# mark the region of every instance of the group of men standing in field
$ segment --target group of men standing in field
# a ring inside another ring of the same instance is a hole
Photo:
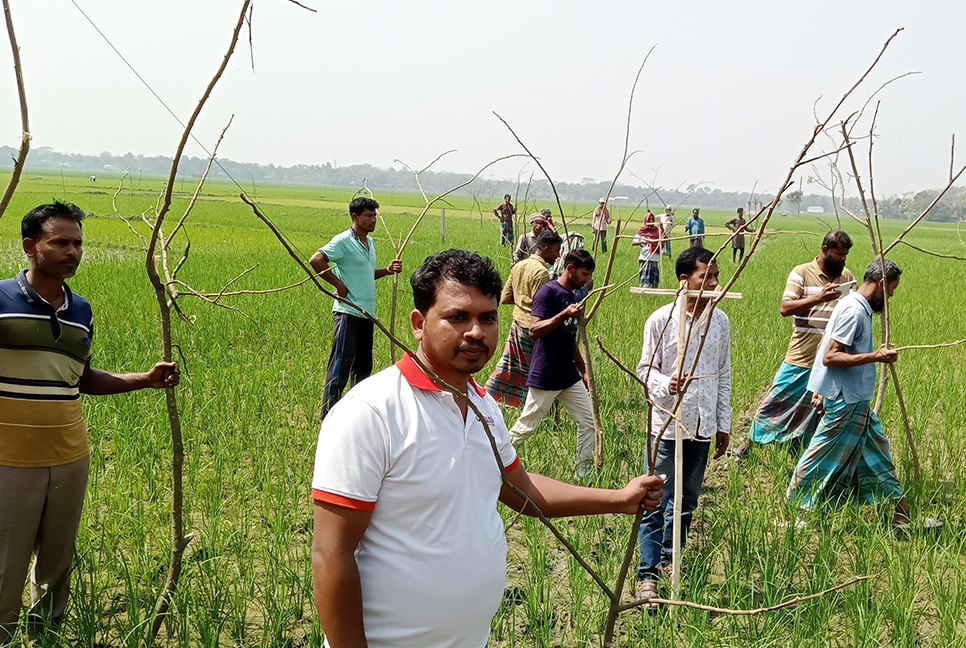
[[[575,480],[583,480],[593,472],[593,417],[576,336],[584,308],[577,291],[590,283],[596,263],[586,250],[565,253],[562,272],[554,278],[550,265],[561,258],[561,237],[537,219],[526,257],[515,258],[505,285],[488,259],[467,251],[451,250],[430,256],[411,278],[416,306],[410,318],[419,349],[357,388],[324,419],[320,432],[312,490],[316,503],[314,555],[316,603],[331,645],[414,646],[431,645],[485,646],[489,620],[499,604],[505,566],[505,542],[494,503],[498,500],[531,515],[534,511],[512,490],[499,484],[500,471],[472,403],[485,420],[509,481],[551,517],[645,508],[639,539],[638,599],[657,595],[658,577],[670,562],[673,542],[669,502],[675,478],[683,480],[682,541],[692,520],[709,457],[723,457],[729,446],[731,419],[730,321],[722,311],[710,307],[710,294],[719,285],[715,255],[697,240],[676,258],[675,273],[688,287],[683,322],[674,303],[658,309],[647,318],[638,372],[653,403],[651,427],[657,447],[653,474],[616,491],[570,485],[524,471],[517,452],[558,398],[577,421]],[[894,362],[897,352],[884,347],[871,351],[871,314],[898,285],[898,266],[887,260],[884,275],[871,263],[860,287],[832,309],[853,284],[843,262],[852,242],[838,229],[826,235],[820,256],[791,272],[780,311],[796,318],[791,348],[812,350],[811,359],[793,354],[797,377],[807,367],[809,392],[781,371],[751,430],[752,441],[761,444],[806,437],[794,427],[806,419],[821,420],[817,434],[811,435],[787,492],[791,505],[806,508],[857,483],[861,502],[896,499],[896,524],[909,521],[885,438],[868,402],[876,362]],[[483,388],[471,378],[495,352],[499,303],[512,305],[512,321],[500,360]],[[673,438],[678,420],[685,431],[683,472],[675,475]],[[649,255],[663,253],[665,240],[651,247],[655,226],[652,214],[641,237]],[[508,430],[496,402],[523,410]],[[679,327],[701,332],[679,350]],[[459,397],[441,389],[435,376],[466,391]],[[739,234],[747,230],[741,211],[728,227]],[[691,224],[689,234],[703,235],[703,222]],[[666,420],[680,397],[680,418]],[[783,434],[755,431],[766,423]],[[437,456],[442,438],[450,445]],[[438,586],[440,574],[451,586]]]
[[[724,456],[731,434],[730,318],[709,303],[719,282],[714,254],[699,244],[687,247],[675,260],[675,275],[688,286],[683,310],[670,303],[647,316],[638,371],[652,403],[652,442],[657,444],[653,475],[636,477],[619,489],[589,488],[526,472],[516,451],[559,399],[577,421],[576,480],[593,474],[593,415],[577,338],[586,292],[596,266],[593,256],[536,218],[532,241],[520,237],[528,254],[514,263],[506,285],[489,259],[465,250],[448,250],[429,256],[410,278],[415,304],[409,318],[418,347],[371,378],[376,279],[403,271],[399,258],[378,269],[372,236],[379,204],[359,197],[349,204],[350,226],[311,257],[312,268],[335,288],[332,352],[327,370],[312,489],[314,503],[313,576],[315,599],[328,646],[485,646],[505,580],[506,542],[496,501],[533,516],[538,508],[549,517],[645,511],[639,538],[638,598],[654,598],[660,574],[671,559],[672,536],[669,503],[676,478],[683,488],[682,541],[691,523],[709,457]],[[66,607],[73,553],[89,466],[89,449],[78,394],[110,394],[148,387],[173,389],[180,379],[177,364],[160,362],[147,373],[116,374],[91,368],[92,308],[66,286],[81,260],[83,211],[59,202],[38,207],[23,217],[22,236],[29,267],[14,278],[0,281],[0,519],[0,646],[14,634],[30,558],[34,555],[28,627],[57,627]],[[896,501],[895,524],[907,524],[910,519],[881,426],[870,406],[877,363],[895,362],[897,351],[872,344],[871,315],[896,288],[901,270],[891,261],[870,263],[857,290],[844,262],[853,243],[844,231],[826,234],[820,255],[790,272],[780,311],[794,320],[787,356],[748,433],[752,444],[795,443],[804,448],[787,491],[791,505],[810,509],[826,497],[853,492],[861,502]],[[511,329],[500,360],[484,389],[472,377],[490,361],[499,341],[499,304],[513,304]],[[678,424],[685,434],[683,472],[675,474],[673,437]],[[523,411],[509,430],[497,401]],[[650,255],[671,251],[665,245],[651,246],[652,229],[643,237]],[[692,336],[682,349],[678,331],[684,327],[703,334]],[[667,419],[680,400],[679,417]],[[655,227],[653,213],[643,227]],[[358,383],[343,399],[347,384]]]

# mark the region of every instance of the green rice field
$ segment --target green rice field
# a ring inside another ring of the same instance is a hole
[[[772,613],[741,618],[687,609],[626,612],[617,623],[621,646],[738,646],[742,648],[836,646],[966,647],[966,388],[961,347],[903,351],[896,365],[922,460],[922,482],[916,485],[893,388],[889,388],[881,417],[915,518],[941,518],[945,526],[898,537],[887,524],[891,511],[846,504],[809,512],[805,528],[775,528],[794,460],[776,448],[739,460],[729,457],[711,463],[684,557],[683,595],[702,604],[738,608],[769,606],[868,574],[874,577],[849,588]],[[193,321],[175,321],[174,337],[184,357],[178,396],[184,424],[186,529],[194,535],[161,646],[293,647],[321,645],[311,583],[312,504],[310,486],[324,376],[331,340],[331,300],[309,282],[286,291],[224,299],[242,314],[185,295],[180,304]],[[92,448],[91,476],[76,554],[72,598],[58,645],[137,647],[164,579],[169,551],[171,445],[162,392],[146,391],[83,400]],[[19,220],[32,206],[58,198],[75,202],[91,215],[84,223],[85,257],[70,287],[91,301],[95,312],[94,366],[115,371],[143,371],[160,357],[160,320],[139,241],[111,207],[119,178],[27,170],[0,227],[0,276],[11,277],[27,262],[20,243]],[[539,522],[502,508],[510,540],[507,595],[493,622],[490,647],[599,647],[608,599]],[[774,216],[769,228],[804,233],[767,235],[735,287],[745,298],[720,303],[732,323],[734,445],[745,439],[749,420],[784,356],[792,324],[779,315],[779,301],[789,269],[814,257],[834,216]],[[208,182],[186,226],[192,253],[178,277],[198,290],[217,293],[231,278],[253,267],[232,289],[264,290],[296,283],[305,276],[227,182]],[[900,346],[951,341],[966,337],[959,306],[966,301],[961,261],[930,256],[901,245],[890,254],[905,270],[891,307],[893,341]],[[604,466],[596,481],[601,486],[616,487],[641,470],[644,456],[644,400],[642,390],[595,349],[593,356],[605,431]],[[511,248],[499,246],[499,227],[490,211],[502,198],[488,198],[481,215],[469,196],[447,197],[445,242],[440,237],[439,209],[430,210],[405,253],[399,320],[408,328],[408,276],[429,253],[462,246],[492,257],[506,278]],[[258,185],[253,193],[264,210],[306,257],[350,223],[346,206],[354,190],[292,185]],[[588,329],[629,367],[639,361],[644,320],[669,299],[629,294],[626,287],[609,296]],[[558,526],[608,582],[615,582],[632,520],[624,516],[558,520]],[[571,482],[576,427],[565,411],[556,425],[550,417],[520,453],[527,469]],[[138,215],[154,208],[162,183],[159,179],[125,180],[116,204],[122,217],[144,234]],[[384,195],[374,192],[394,239],[408,231],[424,203],[418,193]],[[956,225],[922,223],[907,238],[918,247],[966,257]],[[847,266],[859,276],[872,257],[867,231],[845,216],[840,222],[855,241]],[[619,242],[612,281],[636,275],[638,248]],[[179,180],[170,219],[180,217],[195,186]],[[380,266],[392,259],[392,249],[381,223],[373,234]],[[378,316],[388,320],[392,278],[378,281]],[[720,232],[733,212],[702,210],[709,232]],[[390,365],[390,344],[376,334],[375,367]],[[884,221],[883,236],[890,241],[907,222]],[[720,259],[722,282],[734,272],[729,249]],[[564,204],[568,214],[586,215],[593,204]],[[668,261],[662,262],[662,286],[675,286]],[[501,307],[501,332],[509,328],[510,307]],[[590,242],[589,218],[573,220]],[[628,218],[634,205],[620,205],[611,215]],[[681,205],[675,215],[682,224],[691,208]],[[643,208],[633,215],[633,230],[643,221]],[[187,239],[179,233],[174,248],[183,249]],[[519,412],[505,411],[510,426]],[[498,352],[478,380],[493,369]]]

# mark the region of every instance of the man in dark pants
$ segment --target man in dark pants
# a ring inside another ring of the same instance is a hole
[[[81,408],[80,394],[110,395],[141,389],[175,387],[181,378],[176,362],[158,362],[146,373],[117,374],[90,366],[94,316],[87,300],[71,291],[65,281],[75,274],[83,255],[82,210],[74,204],[56,203],[37,206],[22,219],[22,244],[30,266],[15,277],[0,281],[0,646],[13,639],[21,609],[25,579],[30,571],[31,606],[27,619],[27,639],[41,641],[44,627],[59,627],[68,602],[75,546],[89,473],[90,455],[87,430]]]
[[[376,227],[378,203],[371,198],[357,197],[349,204],[349,212],[353,223],[350,228],[334,237],[310,258],[310,265],[322,278],[333,286],[339,296],[345,298],[374,315],[376,304],[375,279],[402,271],[402,261],[396,258],[385,268],[376,269],[376,254],[370,234]],[[333,303],[334,325],[332,349],[326,373],[322,414],[323,418],[340,398],[351,377],[353,384],[369,376],[372,369],[373,325],[360,311],[339,301]]]

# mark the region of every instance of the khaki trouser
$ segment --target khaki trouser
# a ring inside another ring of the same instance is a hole
[[[584,477],[593,471],[593,457],[595,438],[592,404],[588,393],[582,381],[578,382],[564,390],[548,391],[530,387],[521,415],[509,432],[511,443],[517,448],[536,431],[541,421],[549,411],[554,401],[558,398],[575,420],[578,426],[576,443],[577,449],[576,469],[579,476]]]
[[[0,645],[6,644],[15,632],[21,608],[24,584],[30,567],[31,556],[35,557],[30,575],[32,606],[28,615],[28,623],[47,621],[56,625],[60,623],[67,605],[73,556],[89,472],[90,455],[68,464],[50,467],[22,467],[0,466]]]

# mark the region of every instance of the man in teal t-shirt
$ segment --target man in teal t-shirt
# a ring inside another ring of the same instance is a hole
[[[348,205],[352,224],[349,229],[335,236],[311,257],[310,264],[320,276],[334,287],[338,295],[356,304],[370,314],[375,315],[376,302],[375,279],[402,271],[402,261],[396,258],[385,268],[376,268],[376,256],[373,240],[369,235],[376,227],[378,203],[371,198],[357,197]],[[355,308],[336,301],[333,305],[334,327],[332,350],[326,373],[323,409],[323,417],[340,398],[351,377],[353,384],[371,375],[374,324]]]

